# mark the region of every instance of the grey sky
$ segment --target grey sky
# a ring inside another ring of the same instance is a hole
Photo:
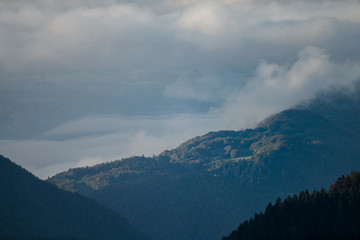
[[[97,1],[19,1],[2,1],[0,7],[0,152],[43,178],[72,167],[112,160],[136,154],[152,155],[176,146],[187,139],[210,131],[224,129],[240,129],[252,126],[264,117],[312,97],[317,92],[337,85],[346,86],[360,77],[360,2],[355,0],[335,1],[315,1],[185,0],[117,1],[113,0]]]

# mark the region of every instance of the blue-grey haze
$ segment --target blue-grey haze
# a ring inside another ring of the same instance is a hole
[[[45,178],[70,167],[92,164],[132,155],[146,155],[157,154],[167,148],[172,148],[191,137],[215,130],[226,129],[239,129],[252,126],[266,116],[308,99],[318,92],[337,85],[346,86],[360,77],[360,2],[355,0],[336,1],[200,0],[114,1],[48,1],[2,0],[0,6],[0,152],[40,177]]]

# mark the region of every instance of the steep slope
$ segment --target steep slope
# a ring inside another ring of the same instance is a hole
[[[232,217],[228,217],[229,214],[250,216],[250,212],[255,210],[257,205],[262,206],[265,201],[264,195],[255,193],[249,190],[237,181],[230,178],[216,177],[208,173],[196,173],[191,174],[181,174],[177,175],[161,174],[157,174],[150,177],[140,178],[134,181],[122,182],[115,184],[93,193],[90,196],[110,207],[124,214],[131,222],[140,226],[148,224],[142,228],[148,235],[152,236],[156,239],[190,239],[219,238],[219,234],[223,232],[227,229],[232,229],[239,223]],[[206,232],[199,231],[199,229],[206,230]]]
[[[298,195],[289,196],[282,202],[279,197],[274,206],[270,202],[264,213],[257,214],[248,221],[243,222],[239,227],[223,240],[269,239],[267,240],[291,239],[360,239],[360,172],[354,171],[349,176],[340,178],[333,184],[328,192],[323,189],[310,194],[308,190],[303,191]]]
[[[219,239],[228,229],[249,217],[254,209],[261,210],[269,199],[300,191],[305,188],[312,189],[328,185],[338,176],[355,169],[360,169],[360,123],[360,100],[360,88],[356,85],[352,91],[336,91],[328,93],[308,103],[272,116],[260,123],[256,128],[239,131],[229,131],[211,132],[203,136],[196,137],[184,143],[175,149],[165,151],[154,158],[134,157],[86,168],[73,169],[55,176],[48,180],[64,189],[81,193],[92,197],[113,209],[122,212],[136,227],[149,234],[155,239]]]
[[[73,169],[63,174],[55,176],[51,181],[63,183],[62,187],[72,191],[79,190],[109,207],[121,213],[133,224],[143,232],[155,239],[202,239],[206,238],[217,239],[233,229],[239,223],[233,218],[228,218],[229,212],[234,216],[241,214],[248,217],[255,210],[254,206],[262,206],[270,196],[255,193],[231,177],[218,176],[211,172],[205,171],[195,166],[171,163],[160,157],[156,159],[141,157],[135,157],[100,165],[90,168]],[[209,229],[206,233],[202,233],[199,229]],[[112,166],[111,170],[104,170],[110,165]],[[76,180],[68,180],[72,178]]]
[[[38,179],[30,173],[13,163],[8,159],[0,155],[0,239],[105,239],[147,239],[132,228],[122,217],[92,200],[79,195],[61,190],[49,183]]]

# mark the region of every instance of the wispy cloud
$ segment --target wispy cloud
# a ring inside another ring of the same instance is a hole
[[[175,148],[179,144],[195,136],[204,134],[211,128],[213,119],[209,115],[182,115],[157,116],[156,118],[142,117],[102,116],[91,116],[68,122],[52,129],[48,131],[41,136],[41,140],[37,139],[25,140],[0,140],[0,145],[1,153],[15,159],[17,162],[42,178],[54,175],[54,174],[72,167],[91,165],[101,162],[110,161],[136,155],[142,155],[151,156],[154,154],[158,154],[166,149]]]
[[[1,51],[1,64],[5,69],[47,71],[52,70],[60,72],[75,70],[84,71],[97,69],[102,71],[106,68],[127,69],[155,66],[167,67],[184,65],[188,67],[194,63],[198,65],[202,62],[213,65],[228,63],[235,65],[234,60],[242,62],[259,60],[259,56],[266,58],[280,55],[282,61],[288,61],[280,47],[286,50],[293,49],[288,54],[292,55],[307,45],[325,45],[330,52],[340,47],[343,51],[350,51],[347,46],[338,42],[338,34],[343,32],[345,24],[354,35],[346,42],[352,42],[358,37],[360,4],[356,1],[277,1],[253,3],[235,0],[232,4],[225,4],[220,1],[150,1],[146,3],[134,1],[107,1],[85,5],[67,2],[62,3],[37,1],[3,1],[1,10],[0,25],[2,34]],[[159,7],[168,10],[160,14],[156,11]]]
[[[320,92],[328,90],[335,87],[349,87],[356,80],[360,80],[360,63],[356,63],[348,61],[341,63],[337,63],[331,60],[325,51],[315,47],[307,47],[298,53],[298,59],[290,65],[281,65],[264,61],[260,63],[256,70],[256,74],[248,83],[245,87],[231,94],[226,100],[223,106],[218,113],[222,120],[223,127],[234,128],[247,124],[256,123],[269,115],[294,106],[299,103],[310,99]]]
[[[264,117],[312,97],[315,93],[336,85],[346,85],[359,77],[360,49],[358,45],[360,37],[360,2],[355,0],[334,1],[246,0],[168,0],[130,1],[126,0],[82,1],[5,1],[0,1],[0,129],[0,152],[7,155],[43,177],[69,167],[80,166],[136,154],[150,155],[175,146],[188,138],[213,130],[226,129],[240,129],[252,125]]]

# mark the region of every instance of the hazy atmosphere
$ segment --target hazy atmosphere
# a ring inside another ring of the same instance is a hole
[[[267,116],[309,99],[319,92],[335,86],[348,86],[360,77],[360,1],[350,0],[339,1],[245,0],[161,0],[135,1],[119,0],[90,1],[0,0],[0,152],[42,179],[69,168],[96,164],[134,155],[150,156],[175,147],[190,138],[212,131],[224,129],[238,130],[251,127]]]

